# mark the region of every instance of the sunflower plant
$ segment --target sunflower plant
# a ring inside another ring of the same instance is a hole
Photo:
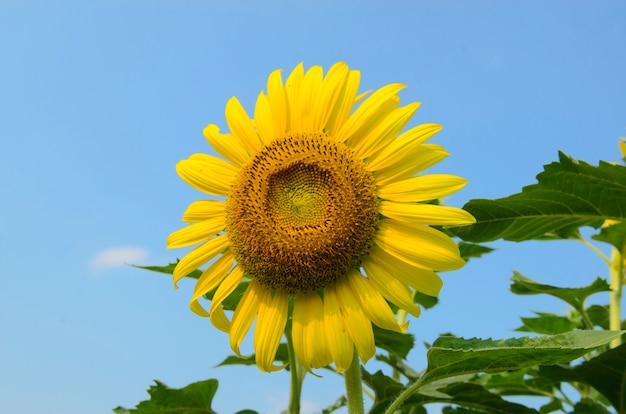
[[[625,409],[626,350],[621,344],[620,300],[624,273],[622,254],[626,245],[626,167],[605,163],[595,167],[560,154],[560,161],[546,166],[536,183],[511,196],[496,200],[471,200],[462,208],[441,205],[440,200],[461,189],[468,181],[450,174],[427,174],[426,170],[449,155],[443,147],[429,141],[442,127],[436,124],[407,126],[420,103],[400,104],[401,84],[390,84],[371,92],[359,93],[360,73],[339,62],[328,69],[299,65],[283,79],[282,70],[272,72],[250,116],[234,96],[227,102],[225,112],[227,131],[212,123],[203,130],[206,139],[218,156],[199,153],[177,163],[176,171],[185,182],[205,195],[188,206],[181,219],[188,225],[168,235],[167,248],[195,247],[174,264],[148,269],[171,274],[175,285],[184,277],[197,279],[189,308],[228,335],[233,354],[222,363],[252,365],[264,372],[289,369],[291,394],[286,413],[300,413],[300,393],[304,377],[326,368],[345,378],[346,390],[324,414],[343,409],[350,413],[397,413],[424,413],[429,403],[445,404],[445,413],[538,412],[505,396],[542,396],[541,412]],[[566,316],[539,312],[535,318],[524,318],[521,330],[544,335],[500,340],[462,339],[450,335],[437,338],[427,351],[428,367],[420,372],[408,366],[405,360],[415,341],[408,330],[410,316],[419,317],[422,308],[434,306],[443,283],[439,273],[459,269],[466,261],[492,251],[482,243],[500,239],[516,241],[578,239],[600,253],[610,269],[610,284],[600,278],[583,288],[563,288],[540,283],[519,274],[513,276],[512,292],[520,295],[547,294],[563,299],[573,310]],[[116,408],[115,413],[214,413],[211,404],[219,383],[213,378],[176,390],[158,381],[149,391],[151,398],[132,409]],[[613,254],[610,258],[579,234],[583,226],[601,229],[594,239],[612,244]],[[611,292],[609,305],[586,307],[585,298],[600,292]],[[239,348],[253,326],[254,356],[244,357]],[[366,363],[374,357],[390,369],[369,373]],[[578,400],[562,390],[565,382],[579,392]],[[616,371],[609,374],[602,369],[607,365]]]

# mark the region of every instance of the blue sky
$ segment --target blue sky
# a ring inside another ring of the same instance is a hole
[[[188,203],[202,196],[178,179],[173,165],[193,153],[212,151],[200,133],[208,122],[226,126],[223,113],[226,100],[234,95],[250,110],[269,73],[278,67],[289,71],[299,62],[327,67],[340,59],[362,72],[362,91],[398,81],[409,86],[400,94],[403,102],[423,102],[411,125],[435,121],[445,127],[432,141],[444,146],[452,155],[432,170],[468,177],[470,184],[447,201],[459,207],[472,198],[505,196],[532,182],[543,165],[556,160],[558,149],[591,163],[619,160],[617,140],[626,134],[626,3],[619,1],[406,1],[381,2],[209,1],[60,1],[0,0],[0,172],[4,202],[0,204],[0,266],[3,280],[0,297],[0,400],[6,413],[107,413],[117,405],[132,406],[144,398],[153,378],[176,387],[213,376],[221,381],[214,407],[224,414],[248,407],[274,414],[287,405],[287,373],[262,374],[254,368],[214,368],[229,352],[227,337],[187,309],[193,285],[190,281],[174,291],[170,278],[120,264],[167,264],[185,252],[165,250],[165,236],[181,226],[180,217]],[[607,272],[592,251],[573,242],[556,243],[493,243],[498,250],[456,272],[444,274],[440,305],[410,324],[419,342],[432,342],[440,333],[449,332],[468,337],[507,337],[532,310],[566,311],[560,302],[512,295],[507,289],[513,268],[545,283],[578,287]],[[304,393],[308,413],[319,410],[340,396],[342,381],[329,373],[323,380],[307,378]],[[418,368],[424,367],[424,354],[418,346],[409,359]]]

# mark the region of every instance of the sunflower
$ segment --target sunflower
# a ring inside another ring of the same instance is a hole
[[[334,364],[338,372],[348,369],[356,352],[364,363],[376,353],[372,325],[402,333],[408,325],[397,321],[389,302],[417,317],[421,311],[412,298],[414,290],[436,297],[443,283],[435,272],[459,269],[464,263],[453,240],[429,225],[462,225],[474,222],[474,218],[462,209],[423,202],[449,195],[466,185],[466,179],[446,174],[416,175],[449,155],[440,145],[424,143],[442,128],[437,124],[424,124],[403,131],[420,103],[401,106],[398,93],[405,85],[389,84],[371,93],[358,94],[360,71],[350,70],[345,63],[335,63],[325,75],[317,65],[305,71],[300,63],[283,83],[281,70],[274,71],[268,78],[267,91],[259,93],[252,118],[234,96],[226,103],[225,114],[229,132],[224,134],[212,123],[202,131],[209,143],[223,158],[198,153],[178,163],[175,170],[186,183],[207,194],[226,198],[193,201],[182,217],[190,225],[168,236],[168,249],[200,244],[179,261],[173,273],[174,283],[210,262],[197,281],[189,308],[198,314],[209,317],[215,327],[228,333],[232,350],[240,356],[240,345],[253,324],[256,362],[260,370],[268,372],[283,368],[274,364],[277,349],[288,326],[297,360],[308,370]],[[229,321],[223,308],[223,301],[242,283],[248,284]],[[208,311],[197,300],[214,290]]]

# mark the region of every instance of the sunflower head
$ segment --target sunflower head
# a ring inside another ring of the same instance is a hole
[[[415,289],[435,297],[442,285],[436,270],[454,270],[464,265],[454,241],[428,225],[459,225],[474,222],[472,216],[460,209],[423,203],[453,193],[465,185],[465,179],[443,174],[423,175],[422,171],[448,155],[439,145],[424,143],[441,128],[431,123],[404,130],[418,103],[401,106],[398,94],[404,85],[390,84],[375,91],[368,97],[358,94],[359,73],[338,62],[325,75],[317,65],[306,71],[300,63],[283,83],[281,71],[271,73],[266,90],[259,95],[251,118],[234,97],[226,104],[226,120],[230,131],[224,134],[212,123],[203,130],[208,141],[223,158],[198,153],[176,165],[179,175],[189,184],[215,198],[193,202],[182,217],[191,225],[169,235],[168,248],[200,244],[180,260],[174,272],[175,282],[209,262],[195,286],[190,308],[200,315],[209,317],[216,327],[230,333],[230,345],[238,355],[242,340],[256,319],[254,343],[259,368],[265,372],[282,368],[272,364],[289,318],[295,354],[307,370],[333,364],[339,372],[350,365],[355,348],[363,362],[375,354],[372,323],[384,329],[403,331],[407,325],[398,323],[388,303],[392,302],[417,317],[420,313],[411,296]],[[223,301],[243,282],[249,283],[230,320],[224,312]],[[211,305],[207,312],[197,300],[213,290]]]

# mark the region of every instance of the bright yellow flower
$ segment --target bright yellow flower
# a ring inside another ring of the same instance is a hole
[[[191,186],[210,195],[226,197],[224,201],[202,200],[192,203],[182,217],[191,225],[169,235],[168,248],[201,244],[181,259],[174,272],[174,283],[215,258],[196,283],[190,307],[196,313],[209,317],[215,327],[230,334],[230,347],[240,356],[240,344],[255,320],[254,343],[258,367],[264,372],[283,368],[274,364],[275,354],[290,317],[295,354],[307,371],[334,363],[338,372],[349,368],[355,348],[364,363],[375,354],[372,323],[386,330],[405,331],[406,324],[399,326],[387,300],[418,317],[420,310],[411,297],[413,289],[436,297],[443,283],[435,272],[457,269],[464,265],[455,242],[429,225],[461,225],[474,222],[474,218],[462,209],[421,203],[451,194],[467,184],[464,178],[444,174],[416,175],[449,155],[442,146],[424,143],[442,128],[436,124],[423,124],[401,132],[420,104],[400,105],[398,93],[405,86],[393,83],[368,94],[357,94],[361,72],[349,69],[345,63],[334,64],[325,76],[318,65],[306,71],[300,63],[283,83],[280,69],[268,76],[267,93],[260,92],[251,119],[235,97],[227,102],[225,114],[230,133],[222,134],[216,125],[210,124],[203,131],[210,145],[225,159],[198,153],[178,163],[176,172]],[[250,281],[230,321],[221,304],[242,281]],[[197,302],[201,297],[217,287],[208,311]]]

